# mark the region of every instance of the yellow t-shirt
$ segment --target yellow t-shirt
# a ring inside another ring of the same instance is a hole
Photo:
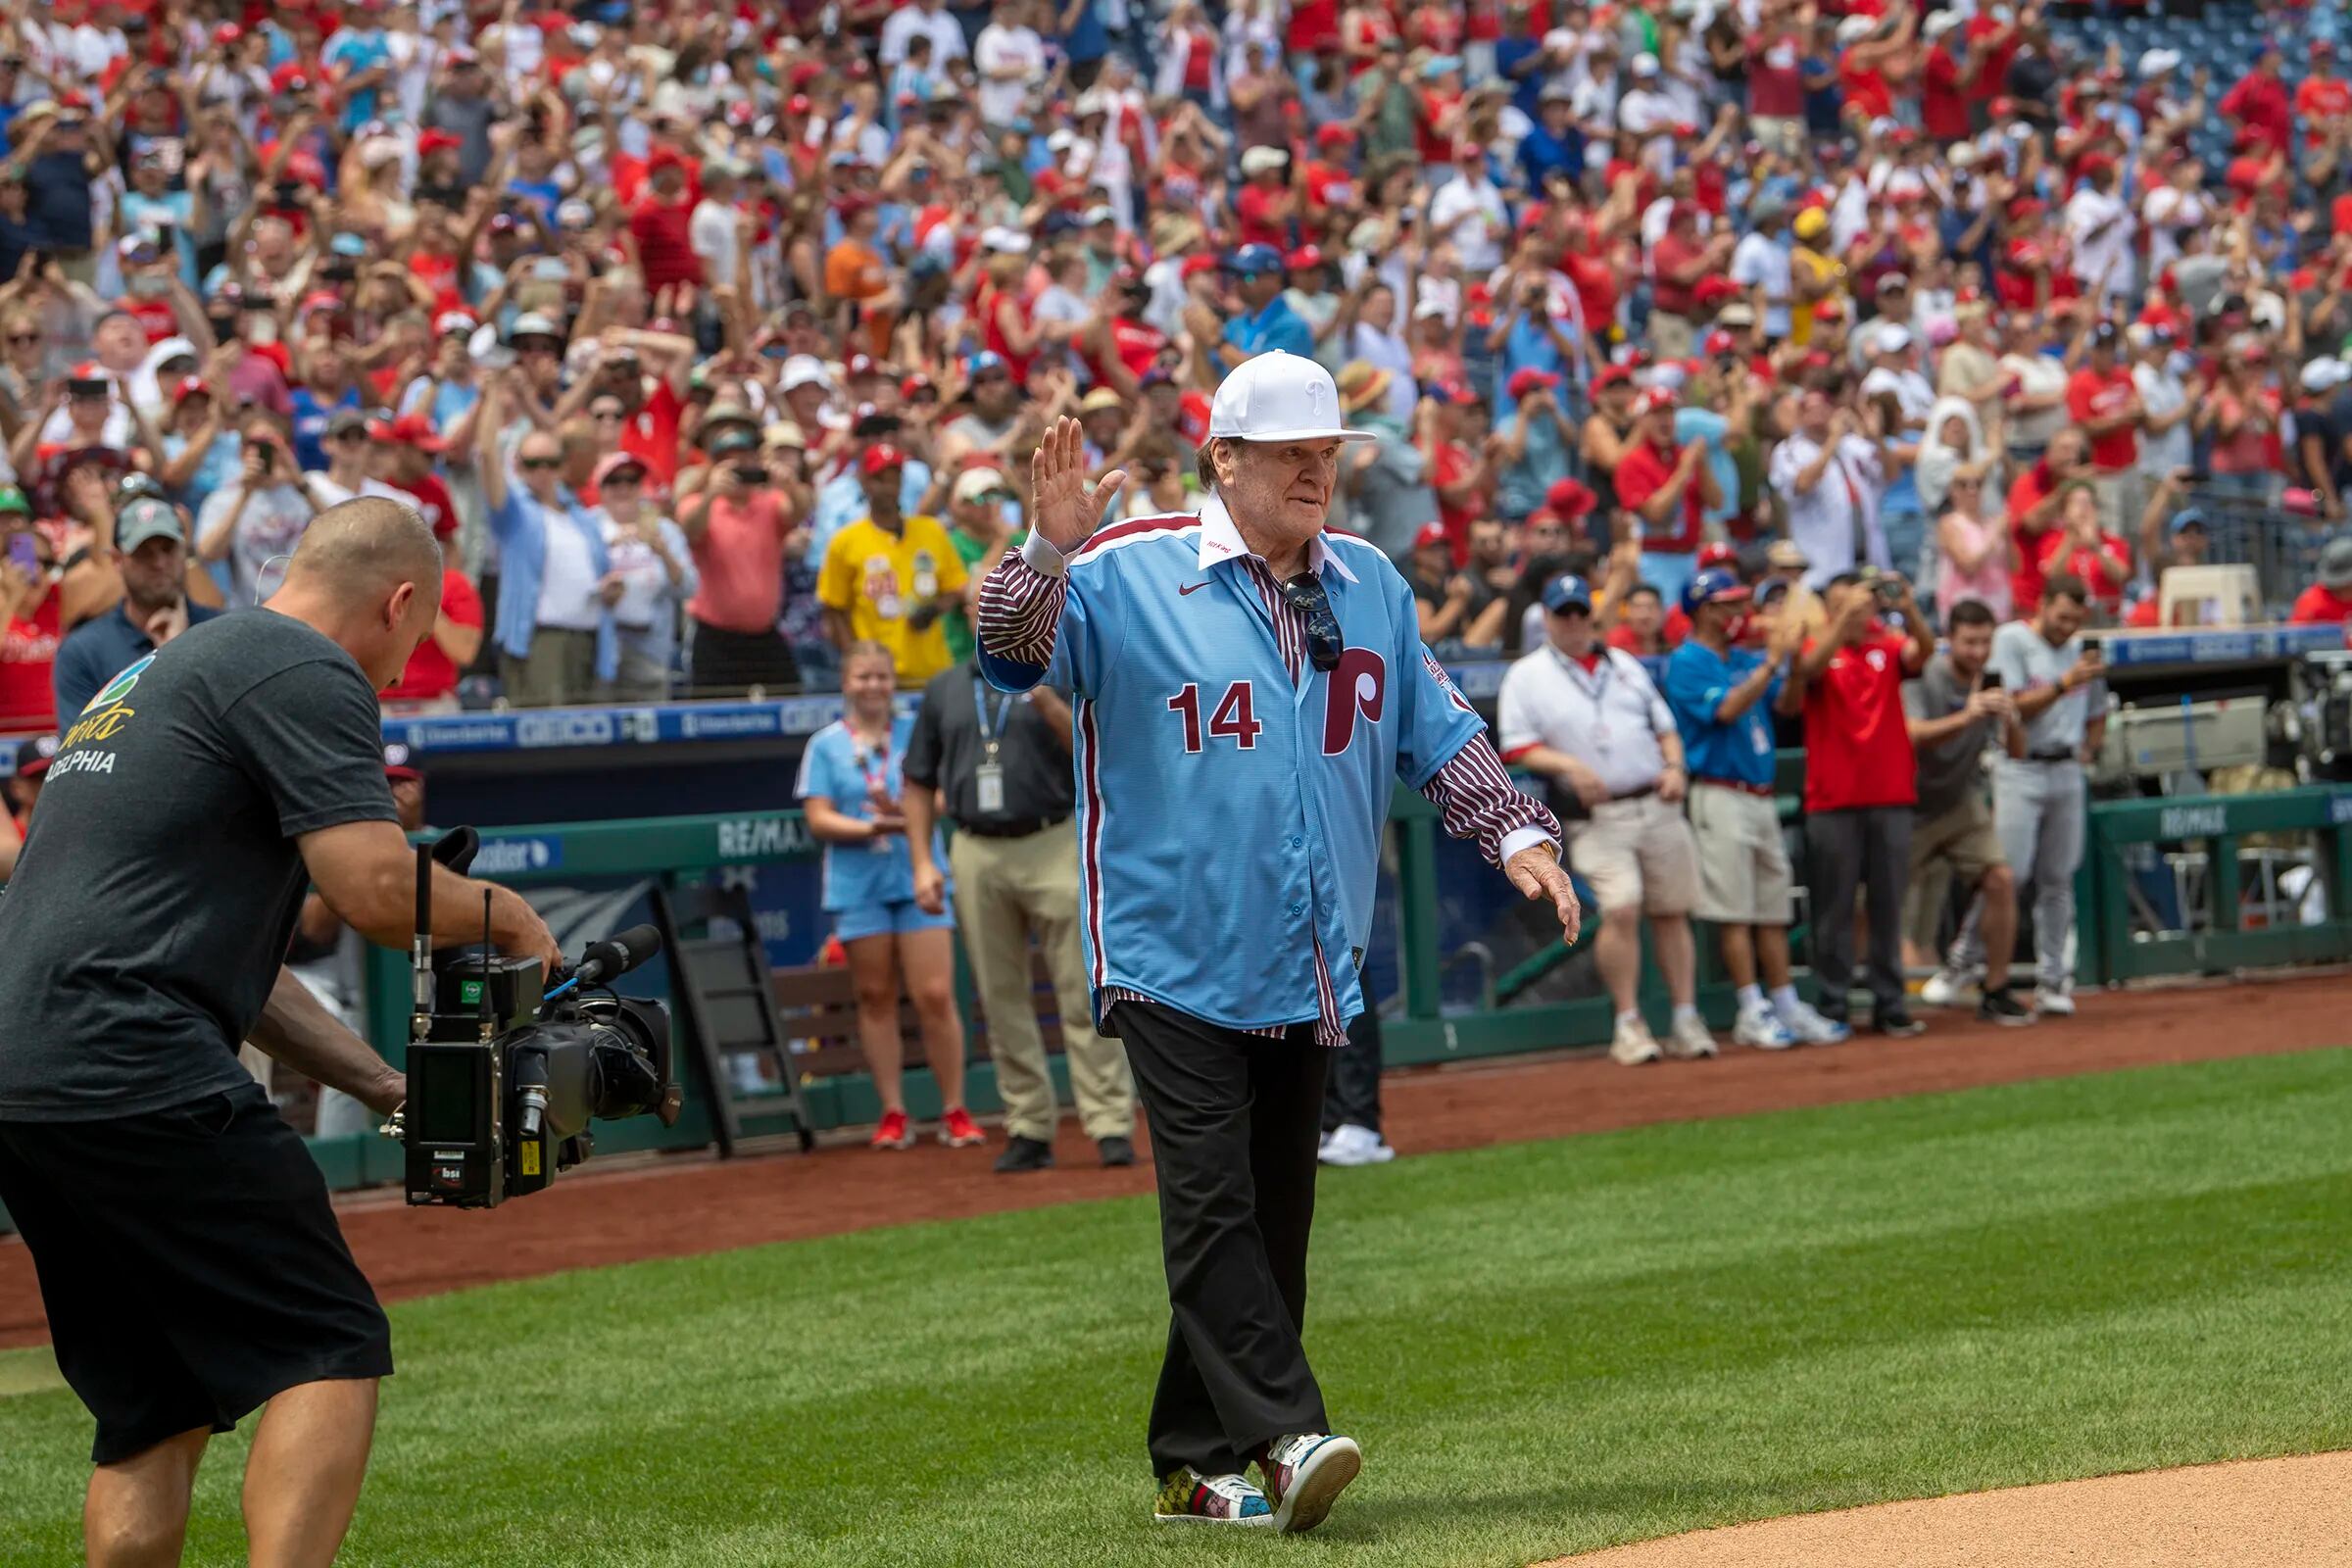
[[[944,525],[933,516],[915,515],[905,518],[902,532],[894,534],[866,518],[845,528],[829,544],[816,587],[820,604],[848,615],[854,639],[875,641],[893,652],[901,685],[919,686],[954,662],[946,638],[946,612],[957,608],[969,575]],[[918,630],[910,616],[928,601],[940,612]]]
[[[1838,299],[1842,291],[1833,283],[1839,265],[1834,258],[1799,244],[1791,248],[1791,269],[1817,285],[1827,285],[1819,299]],[[1790,342],[1798,346],[1809,346],[1814,322],[1815,305],[1820,301],[1805,298],[1801,291],[1796,291],[1791,306]]]

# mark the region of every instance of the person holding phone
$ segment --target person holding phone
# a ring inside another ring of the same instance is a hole
[[[2024,753],[1997,757],[1993,774],[1993,817],[2006,860],[2032,878],[2036,976],[2035,1010],[2045,1016],[2075,1013],[2071,957],[2075,878],[2084,850],[2087,813],[2083,764],[2103,741],[2106,702],[2102,647],[2082,635],[2091,595],[2082,579],[2062,572],[2048,579],[2034,619],[2004,624],[1994,635],[1987,670],[1999,674],[2025,729]],[[1989,964],[1988,945],[1998,935],[1973,920],[1953,949],[1948,967],[1965,975]]]
[[[1972,891],[1972,917],[1982,930],[1985,954],[1979,1020],[2012,1027],[2033,1024],[2036,1014],[2014,998],[2008,981],[2017,916],[2015,880],[1997,832],[1981,763],[1989,746],[2012,760],[2026,755],[2026,734],[2002,672],[1987,667],[1995,636],[1996,614],[1981,601],[1961,599],[1946,613],[1947,648],[1902,688],[1908,732],[1918,759],[1918,795],[1911,841],[1909,928],[1916,947],[1932,951],[1937,945],[1947,872]],[[1966,978],[1940,969],[1921,996],[1932,1006],[1958,1002]]]
[[[260,603],[262,568],[273,559],[289,555],[324,503],[309,486],[310,477],[298,467],[285,437],[271,419],[256,414],[244,421],[237,478],[213,492],[196,513],[196,559],[220,579],[227,604],[243,608]]]
[[[797,689],[802,681],[798,661],[777,627],[784,608],[786,559],[797,559],[805,536],[784,488],[773,479],[756,428],[730,420],[706,439],[708,463],[685,477],[676,515],[700,579],[686,606],[692,624],[691,663],[693,694],[699,697],[741,696],[755,686],[773,693]]]
[[[21,488],[0,484],[0,536],[6,540],[0,556],[0,731],[49,730],[55,726],[53,668],[62,634],[61,615],[65,595],[52,568],[50,546],[32,526],[28,504]]]
[[[1805,642],[1776,703],[1777,712],[1804,715],[1806,817],[1819,1013],[1835,1022],[1845,1021],[1853,973],[1857,896],[1867,887],[1869,944],[1866,982],[1874,1000],[1873,1028],[1882,1035],[1906,1039],[1924,1030],[1907,1009],[1900,958],[1900,921],[1917,788],[1917,762],[1904,719],[1900,686],[1924,667],[1936,650],[1935,635],[1904,579],[1888,572],[1869,580],[1847,570],[1833,577],[1822,594],[1828,620],[1822,634]],[[1888,625],[1889,612],[1901,622],[1899,634]]]

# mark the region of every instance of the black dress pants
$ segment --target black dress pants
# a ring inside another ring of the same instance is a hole
[[[1853,919],[1858,893],[1867,897],[1868,946],[1864,969],[1865,982],[1881,1014],[1903,1010],[1905,995],[1901,965],[1901,910],[1908,874],[1913,808],[1897,806],[1847,808],[1806,813],[1805,824],[1812,868],[1812,965],[1819,989],[1818,1010],[1835,1021],[1846,1021],[1855,964]]]
[[[1149,1450],[1155,1478],[1188,1464],[1204,1475],[1240,1472],[1263,1444],[1289,1433],[1329,1431],[1324,1402],[1301,1347],[1307,1257],[1328,1051],[1313,1042],[1311,1025],[1298,1025],[1281,1038],[1260,1037],[1207,1023],[1160,1004],[1119,1002],[1107,1019],[1124,1042],[1149,1125],[1160,1203],[1164,1257],[1172,1313],[1166,1352],[1150,1418]]]
[[[1348,1044],[1331,1054],[1322,1123],[1326,1135],[1344,1124],[1361,1126],[1376,1134],[1381,1132],[1380,1087],[1383,1062],[1383,1050],[1379,1016],[1369,1005],[1348,1024]]]

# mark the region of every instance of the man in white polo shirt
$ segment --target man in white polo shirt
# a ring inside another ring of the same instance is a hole
[[[1694,948],[1688,916],[1700,890],[1695,842],[1681,809],[1689,782],[1681,739],[1672,712],[1636,658],[1602,645],[1594,622],[1592,590],[1581,576],[1562,575],[1544,592],[1548,643],[1511,665],[1500,687],[1497,722],[1503,759],[1557,780],[1585,808],[1586,819],[1568,824],[1570,864],[1590,884],[1603,911],[1594,956],[1617,1014],[1611,1056],[1627,1066],[1654,1061],[1662,1053],[1635,1004],[1641,958],[1640,920],[1650,916],[1654,956],[1673,1001],[1673,1024],[1663,1050],[1679,1057],[1713,1056],[1718,1049],[1694,1007]]]

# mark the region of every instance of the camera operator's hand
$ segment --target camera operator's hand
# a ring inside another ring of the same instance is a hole
[[[499,951],[518,956],[539,958],[548,974],[565,963],[562,951],[546,922],[521,895],[509,888],[493,887],[493,937]]]

